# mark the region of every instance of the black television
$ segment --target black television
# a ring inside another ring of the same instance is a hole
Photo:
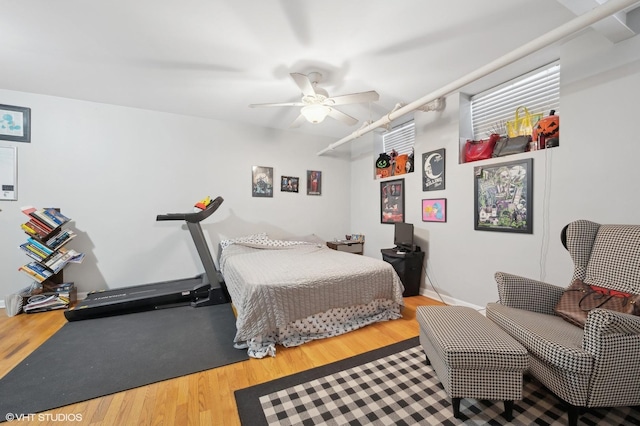
[[[394,242],[396,249],[401,250],[413,251],[415,249],[414,242],[414,228],[413,224],[400,222],[396,222],[394,232]]]

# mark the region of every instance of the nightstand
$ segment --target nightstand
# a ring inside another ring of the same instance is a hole
[[[423,265],[425,254],[418,246],[417,251],[401,251],[397,249],[382,249],[381,251],[383,260],[391,264],[397,273],[405,288],[403,295],[405,297],[418,295],[420,287],[423,270]]]
[[[338,242],[327,242],[326,245],[330,248],[334,250],[352,253],[356,254],[363,255],[363,248],[364,242],[358,242],[340,241]]]

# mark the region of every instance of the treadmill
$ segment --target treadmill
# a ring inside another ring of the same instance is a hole
[[[204,268],[205,272],[194,277],[92,292],[88,293],[87,297],[73,307],[66,310],[64,314],[68,321],[76,321],[143,311],[189,305],[196,307],[228,303],[230,299],[222,276],[215,265],[201,227],[199,223],[216,211],[223,201],[223,197],[217,197],[201,211],[189,213],[171,213],[157,216],[156,221],[185,221],[189,230]]]

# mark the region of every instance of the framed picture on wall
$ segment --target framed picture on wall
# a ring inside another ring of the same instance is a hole
[[[446,210],[447,202],[447,198],[438,198],[436,199],[422,199],[422,221],[427,222],[446,222],[447,208]]]
[[[281,178],[281,191],[284,192],[293,192],[297,193],[299,192],[298,187],[299,189],[299,177],[283,176]]]
[[[256,166],[252,166],[252,197],[273,197],[273,167]]]
[[[313,171],[307,170],[307,195],[321,195],[322,181],[322,171]]]
[[[483,166],[474,167],[474,230],[522,233],[529,234],[533,233],[533,207],[532,203],[533,185],[533,160],[529,158],[520,160]]]
[[[17,142],[30,142],[30,108],[6,105],[0,104],[0,140],[5,140]]]
[[[424,153],[422,158],[423,170],[423,191],[428,191],[445,190],[445,149],[442,148],[437,150]]]
[[[404,178],[382,182],[380,184],[381,216],[381,223],[388,223],[405,222],[405,206],[404,183]]]

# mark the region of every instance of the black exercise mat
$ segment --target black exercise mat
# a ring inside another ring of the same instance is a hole
[[[6,414],[31,414],[165,380],[214,368],[248,359],[247,351],[233,348],[233,340],[236,332],[235,319],[230,303],[194,308],[187,306],[79,321],[69,322],[0,380],[0,422],[6,420]]]
[[[248,426],[296,424],[304,425],[341,424],[447,425],[501,425],[505,424],[524,425],[554,425],[567,423],[567,414],[562,402],[534,379],[525,380],[522,400],[514,402],[513,420],[510,424],[503,418],[504,404],[500,401],[486,401],[464,398],[460,405],[461,419],[454,418],[451,403],[432,367],[427,365],[418,339],[414,338],[377,350],[321,367],[237,391],[235,395],[241,423]],[[640,424],[640,407],[619,407],[610,409],[589,409],[580,415],[580,424]]]

